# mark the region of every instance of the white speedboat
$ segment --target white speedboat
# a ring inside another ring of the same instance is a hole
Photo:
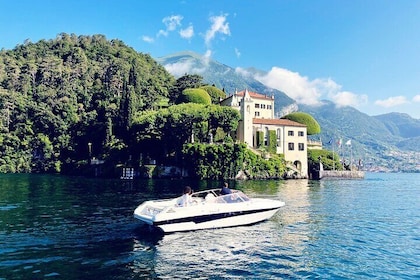
[[[203,229],[228,227],[253,224],[271,218],[285,203],[281,201],[261,198],[250,198],[242,192],[238,190],[232,190],[232,194],[220,195],[220,189],[212,189],[193,193],[190,206],[180,206],[181,197],[170,199],[146,201],[137,207],[134,212],[134,217],[148,224],[159,228],[165,233],[184,231],[189,231]]]

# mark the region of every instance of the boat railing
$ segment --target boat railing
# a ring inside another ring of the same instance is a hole
[[[208,195],[212,195],[216,197],[220,195],[220,189],[209,189],[211,190],[207,190],[195,192],[192,195],[193,199],[195,197],[199,197],[204,198],[208,196]]]
[[[167,205],[166,203],[165,207],[160,208],[156,205],[150,205],[148,208],[151,210],[148,212],[158,213],[162,213],[176,211],[175,208],[184,207],[188,207],[201,205],[204,203],[237,203],[246,201],[250,200],[248,196],[242,192],[238,190],[232,190],[232,193],[224,195],[220,195],[220,191],[217,189],[213,189],[211,190],[201,191],[192,194],[192,202],[187,206],[180,206],[178,202],[182,197],[179,197],[173,200],[173,204]]]
[[[235,191],[230,194],[223,195],[216,198],[215,201],[217,203],[237,203],[242,202],[249,201],[249,199],[245,194],[240,191]]]

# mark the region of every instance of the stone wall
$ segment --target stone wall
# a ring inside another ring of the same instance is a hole
[[[323,170],[318,173],[320,173],[319,175],[320,179],[325,178],[352,178],[356,179],[361,178],[359,179],[364,178],[364,172],[362,171],[335,171],[329,170],[327,171]]]

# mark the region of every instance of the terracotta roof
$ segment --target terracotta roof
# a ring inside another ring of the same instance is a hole
[[[248,91],[249,95],[253,98],[262,99],[268,99],[272,100],[273,98],[270,94],[270,96],[254,92]],[[234,93],[238,96],[244,96],[245,90],[238,92]]]
[[[296,122],[286,119],[268,119],[254,118],[253,120],[253,124],[272,125],[290,126],[301,127],[306,127],[306,125]]]

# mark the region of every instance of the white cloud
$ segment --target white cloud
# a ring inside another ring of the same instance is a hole
[[[185,59],[181,61],[175,63],[169,64],[164,65],[165,69],[169,72],[176,77],[180,77],[186,74],[199,74],[205,72],[209,64],[211,59],[212,52],[211,50],[207,50],[204,54],[199,57],[199,62],[197,62],[197,60],[193,58],[189,59]]]
[[[337,107],[342,107],[347,106],[358,107],[367,104],[368,100],[368,96],[361,94],[357,94],[347,91],[342,91],[342,86],[338,84],[330,78],[325,79],[316,79],[312,81],[312,83],[322,95],[327,97],[336,104]]]
[[[154,42],[154,38],[147,36],[142,36],[142,40],[149,43],[153,43]]]
[[[210,21],[212,24],[209,30],[208,29],[205,35],[205,41],[206,45],[209,45],[211,41],[215,38],[216,34],[219,33],[226,35],[230,35],[229,23],[227,21],[226,23],[227,15],[227,14],[223,15],[210,17]]]
[[[325,95],[329,97],[332,97],[341,91],[342,86],[338,84],[333,80],[331,78],[321,79],[323,78],[318,78],[310,82],[311,86],[315,87],[320,93]]]
[[[168,36],[169,32],[165,30],[161,29],[161,31],[160,29],[156,36],[157,37],[163,36],[166,37]]]
[[[166,28],[165,29],[161,29],[157,32],[156,37],[157,38],[164,36],[162,37],[166,37],[170,34],[169,33],[174,31],[179,27],[182,25],[181,22],[183,20],[183,16],[179,15],[172,15],[163,18],[162,21]],[[190,26],[186,28],[179,31],[179,33],[182,38],[189,39],[194,35],[194,30],[192,25],[190,23]],[[143,36],[142,39],[146,42],[150,42],[148,43],[154,42],[155,38],[154,38],[147,36]]]
[[[169,72],[176,77],[180,77],[186,74],[198,74],[203,73],[206,69],[210,61],[211,54],[211,50],[207,50],[205,54],[200,58],[202,64],[197,64],[195,60],[193,59],[186,59],[182,61],[170,64],[168,64],[164,65],[165,69]]]
[[[202,60],[202,61],[204,65],[208,66],[209,63],[211,58],[212,52],[211,50],[207,50],[205,54],[203,55]]]
[[[235,68],[235,71],[236,73],[241,75],[246,78],[251,77],[252,77],[253,74],[247,70],[240,67],[236,67],[238,68]]]
[[[296,103],[311,105],[320,105],[319,99],[321,95],[316,85],[312,82],[306,77],[301,76],[299,73],[290,71],[289,70],[277,67],[273,67],[267,74],[263,76],[257,75],[255,78],[264,84],[268,86],[279,90],[284,92],[292,98],[298,102]]]
[[[194,68],[193,61],[189,60],[185,61],[179,62],[164,65],[165,69],[169,72],[176,77],[180,77],[187,73],[191,73],[193,68]]]
[[[172,15],[162,19],[162,21],[166,27],[166,29],[160,29],[156,36],[158,37],[163,36],[167,37],[169,34],[169,32],[176,30],[177,26],[181,26],[181,22],[183,18],[183,16],[179,15]]]
[[[185,39],[189,39],[193,37],[194,35],[194,29],[192,25],[191,25],[185,29],[181,29],[179,33],[181,37]]]
[[[238,59],[241,55],[240,51],[236,48],[234,50],[237,57]]]
[[[382,100],[376,100],[375,103],[377,105],[386,108],[394,107],[400,105],[407,103],[407,99],[403,96],[396,96],[394,97],[390,97],[386,99]]]
[[[177,27],[181,25],[181,22],[183,18],[183,16],[179,15],[174,15],[166,17],[161,21],[164,23],[167,28],[166,30],[169,31],[174,31]]]
[[[338,106],[352,106],[357,107],[366,103],[368,99],[366,95],[360,95],[347,91],[342,91],[342,86],[338,84],[330,78],[324,79],[320,79],[320,78],[312,80],[305,76],[301,76],[298,72],[293,72],[289,70],[277,67],[273,67],[266,75],[256,75],[255,78],[259,81],[268,86],[284,92],[299,104],[311,105],[316,106],[322,104],[321,99],[329,98]]]
[[[414,96],[412,100],[414,102],[420,102],[420,94],[419,94],[415,96]]]
[[[340,91],[330,96],[332,100],[336,105],[338,107],[350,106],[355,107],[366,104],[369,98],[365,95],[358,95],[351,92],[345,91]]]

